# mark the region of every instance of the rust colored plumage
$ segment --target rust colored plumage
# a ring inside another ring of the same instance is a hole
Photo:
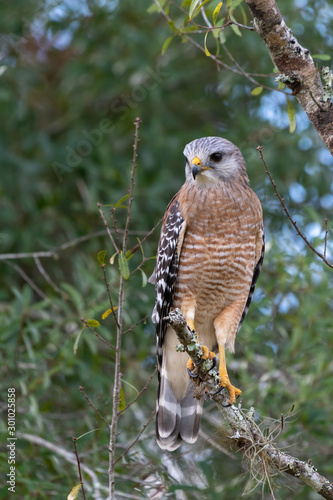
[[[200,341],[211,350],[218,350],[220,358],[219,368],[222,385],[228,388],[231,404],[240,391],[230,383],[225,366],[224,348],[234,351],[235,337],[246,315],[260,271],[264,253],[264,239],[261,204],[249,185],[245,163],[238,148],[223,138],[209,137],[196,140],[186,146],[184,153],[186,157],[186,182],[168,206],[162,227],[155,271],[150,280],[156,284],[156,303],[152,318],[156,325],[159,380],[156,427],[157,441],[162,449],[174,450],[184,441],[192,443],[197,439],[200,425],[202,401],[193,398],[193,388],[187,373],[188,356],[175,350],[177,339],[175,333],[163,320],[171,308],[179,307],[188,324],[194,327]]]

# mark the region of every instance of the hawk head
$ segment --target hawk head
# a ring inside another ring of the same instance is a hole
[[[193,183],[207,185],[230,182],[242,178],[248,180],[246,172],[246,167],[244,159],[239,149],[234,144],[227,140],[219,137],[204,137],[193,141],[186,145],[184,151],[184,155],[186,159],[186,181]]]

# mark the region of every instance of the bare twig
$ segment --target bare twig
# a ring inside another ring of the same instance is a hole
[[[133,197],[135,171],[137,167],[137,160],[138,152],[137,154],[139,138],[138,135],[141,120],[138,116],[134,122],[135,128],[133,151],[132,167],[131,176],[131,180],[129,192],[129,199],[125,229],[123,239],[123,246],[122,250],[125,256],[127,249],[127,245],[129,226],[131,218],[131,211],[132,207]]]
[[[102,219],[108,235],[117,253],[119,253],[119,249],[113,237],[109,227],[105,218],[104,212],[102,209],[102,204],[98,202],[97,205]]]
[[[328,231],[327,227],[328,223],[328,219],[326,217],[325,219],[325,229],[324,246],[324,256],[326,259],[327,245],[327,241]]]
[[[106,272],[105,268],[105,264],[102,264],[101,267],[103,271],[103,279],[105,283],[106,288],[112,314],[114,319],[117,326],[118,328],[118,321],[113,304],[113,303],[110,290],[108,281],[107,280]]]
[[[110,427],[110,424],[107,422],[99,411],[93,404],[88,396],[87,396],[85,392],[84,387],[80,386],[79,388],[80,392],[84,395],[85,398],[88,402],[90,407],[91,406],[93,408],[103,422],[109,427]]]
[[[144,237],[144,238],[129,251],[129,255],[134,254],[140,247],[149,236],[151,236],[156,229],[161,223],[163,220],[163,216],[157,223]]]
[[[85,492],[84,487],[83,479],[82,477],[80,461],[77,450],[77,438],[75,437],[72,438],[74,445],[74,451],[76,458],[79,474],[80,481],[82,492],[82,493],[84,500],[86,500]]]
[[[113,227],[115,234],[117,247],[119,248],[120,247],[119,238],[119,230],[117,224],[116,213],[116,209],[113,207],[110,209],[112,221],[113,223]]]
[[[115,490],[115,465],[116,461],[115,457],[117,428],[119,416],[118,410],[119,406],[121,385],[121,379],[122,375],[120,370],[121,366],[121,350],[123,323],[124,291],[125,278],[120,274],[119,288],[118,293],[117,335],[115,355],[114,383],[113,392],[113,399],[112,418],[110,427],[109,450],[109,467],[108,471],[109,479],[109,490],[110,500],[114,500]],[[138,135],[141,119],[137,118],[134,123],[135,127],[131,176],[127,214],[123,239],[123,246],[121,250],[125,257],[126,253],[128,239],[134,188],[135,172],[137,165],[136,161],[138,154],[137,152],[139,139]]]
[[[157,367],[155,367],[155,369],[151,376],[149,378],[144,386],[134,399],[122,410],[117,413],[121,414],[124,413],[132,404],[136,402],[136,401],[148,387],[150,383],[156,374],[157,372]]]
[[[63,296],[65,294],[64,293],[53,281],[47,273],[43,266],[42,265],[38,256],[35,255],[34,258],[36,265],[38,269],[47,282],[49,283],[56,292]]]
[[[145,424],[140,432],[136,438],[126,449],[115,461],[114,464],[116,464],[122,457],[128,453],[128,452],[137,442],[155,416],[156,410],[153,410],[153,411],[147,423]]]
[[[43,447],[51,451],[73,465],[78,464],[72,453],[61,447],[59,443],[54,444],[46,440],[39,436],[34,435],[25,433],[18,433],[18,437],[27,441]],[[81,469],[88,474],[91,478],[93,485],[93,498],[96,500],[103,500],[100,490],[105,489],[100,483],[98,477],[95,472],[86,465],[81,463]]]
[[[85,327],[89,328],[94,334],[94,335],[111,348],[113,349],[117,349],[116,348],[113,344],[110,343],[105,339],[92,327],[88,324],[87,320],[86,320],[82,317],[81,316],[81,321],[84,323]]]
[[[200,380],[206,390],[207,394],[217,405],[229,430],[229,438],[248,460],[255,460],[262,464],[264,476],[269,480],[267,465],[273,465],[280,471],[291,475],[307,484],[326,500],[333,500],[333,484],[316,470],[310,461],[306,462],[299,459],[277,449],[275,443],[266,438],[254,420],[255,411],[252,407],[246,414],[242,409],[240,405],[225,406],[229,395],[216,393],[220,385],[217,372],[211,370],[211,362],[202,362],[202,347],[194,332],[190,330],[179,309],[174,310],[164,319],[173,327],[179,340],[194,363]]]
[[[74,247],[78,244],[93,238],[105,235],[105,230],[101,230],[93,233],[76,238],[65,243],[48,251],[42,251],[18,253],[14,253],[0,254],[0,260],[14,259],[35,258],[58,258],[58,253]],[[129,234],[140,236],[142,235],[147,236],[147,231],[129,231]],[[125,230],[118,229],[119,233],[123,234]]]
[[[267,174],[273,186],[275,193],[281,204],[284,211],[294,227],[297,233],[304,241],[314,253],[324,261],[326,265],[333,269],[333,263],[329,262],[326,257],[326,245],[325,249],[324,254],[317,251],[312,245],[304,234],[300,230],[295,220],[291,216],[284,202],[284,200],[279,193],[275,182],[264,159],[262,151],[263,147],[259,145],[256,149],[259,151],[260,157],[265,167],[265,171]],[[325,242],[326,240],[326,234],[325,236]]]
[[[147,314],[145,317],[144,317],[139,320],[129,328],[123,332],[122,331],[122,335],[123,335],[131,331],[133,331],[134,328],[139,324],[146,321],[148,316]]]
[[[49,300],[49,298],[33,281],[25,272],[21,267],[6,260],[5,263],[19,273],[22,277],[38,295],[43,299]]]

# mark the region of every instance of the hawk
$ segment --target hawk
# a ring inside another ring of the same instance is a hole
[[[220,385],[228,390],[230,404],[234,403],[241,391],[230,383],[226,367],[225,348],[234,353],[235,338],[247,313],[264,258],[264,234],[261,203],[250,187],[244,159],[239,149],[228,140],[217,137],[205,137],[193,141],[184,148],[186,181],[168,205],[163,221],[158,248],[155,270],[149,281],[156,286],[156,302],[152,317],[156,326],[159,384],[157,401],[156,430],[157,443],[163,449],[171,451],[179,447],[182,442],[195,443],[199,432],[203,400],[193,398],[193,386],[187,372],[195,367],[186,353],[177,352],[175,348],[178,342],[175,332],[164,319],[172,308],[179,308],[190,328],[195,330],[199,340],[205,346],[203,359],[213,358],[218,351]]]

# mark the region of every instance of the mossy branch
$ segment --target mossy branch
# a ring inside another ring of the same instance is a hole
[[[274,442],[274,438],[265,436],[254,419],[255,412],[253,408],[246,412],[241,407],[241,402],[237,405],[228,406],[229,395],[224,392],[216,394],[219,388],[219,380],[216,370],[212,368],[212,362],[208,360],[203,363],[199,364],[203,353],[202,347],[195,333],[190,330],[179,309],[170,312],[166,320],[174,329],[181,344],[177,349],[186,351],[193,361],[200,380],[207,393],[208,397],[216,403],[226,425],[229,439],[234,442],[234,447],[239,450],[250,464],[250,469],[254,468],[257,472],[260,467],[271,488],[269,471],[275,468],[279,471],[286,473],[304,482],[325,499],[333,500],[333,484],[318,472],[312,464],[311,460],[304,461],[279,450]],[[281,431],[283,424],[281,422]]]

